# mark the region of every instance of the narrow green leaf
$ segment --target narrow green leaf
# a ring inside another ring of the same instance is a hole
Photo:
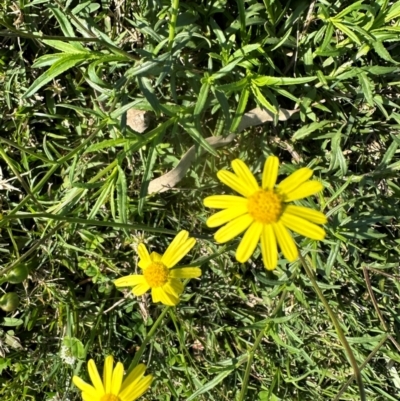
[[[250,92],[250,90],[248,86],[244,88],[243,89],[241,93],[236,111],[230,127],[230,132],[236,132],[236,131],[245,112]]]
[[[183,120],[184,121],[179,121],[179,122],[196,143],[212,155],[217,156],[217,152],[215,150],[204,138],[201,134],[194,126],[191,122]]]
[[[334,27],[332,23],[330,21],[326,27],[326,29],[323,41],[319,49],[321,51],[323,51],[330,45],[331,41],[334,31]]]
[[[142,74],[146,73],[149,74],[156,71],[154,70],[156,69],[160,69],[163,65],[166,60],[171,57],[169,53],[165,53],[155,59],[147,61],[144,62],[126,71],[125,76],[129,78],[129,77],[133,77]]]
[[[354,42],[361,46],[361,43],[357,35],[353,32],[352,32],[350,28],[343,24],[332,20],[332,22],[335,26],[338,29],[344,33]]]
[[[321,70],[317,70],[316,73],[318,79],[322,85],[327,86],[328,84],[328,82],[326,78]]]
[[[344,9],[335,16],[334,19],[340,19],[353,11],[358,10],[360,6],[363,2],[363,0],[361,0],[352,4]]]
[[[246,33],[246,11],[244,3],[244,0],[236,0],[238,7],[239,12],[240,30],[242,43],[246,43],[247,42]]]
[[[138,141],[136,138],[118,138],[116,139],[111,139],[102,141],[94,144],[90,146],[86,149],[84,153],[86,154],[87,153],[96,152],[100,150],[115,147],[120,147],[125,145],[129,146]]]
[[[385,22],[388,22],[399,17],[400,15],[400,2],[397,1],[393,3],[391,7],[387,13],[385,17]]]
[[[366,67],[362,67],[361,69],[369,73],[376,75],[382,75],[389,74],[399,71],[399,68],[397,67],[390,67],[382,66],[374,65],[376,66]]]
[[[261,106],[261,108],[264,108],[270,111],[274,114],[277,114],[278,112],[274,106],[267,100],[256,85],[252,85],[251,88],[252,91],[256,99],[259,103]]]
[[[35,93],[42,87],[56,77],[66,71],[72,68],[80,63],[85,61],[92,57],[94,57],[89,54],[85,53],[80,53],[76,54],[67,54],[62,58],[58,60],[44,73],[34,81],[23,96],[23,98],[27,98],[31,96]]]
[[[235,370],[235,366],[232,366],[232,367],[224,371],[219,374],[213,379],[197,390],[189,397],[188,397],[186,401],[191,401],[195,399],[200,395],[205,393],[209,391],[219,384],[226,377],[233,371]]]
[[[256,43],[252,44],[246,45],[239,49],[235,51],[231,57],[230,56],[230,60],[232,60],[239,57],[243,57],[255,50],[260,48],[262,46],[258,43]]]
[[[67,16],[56,6],[47,3],[47,7],[51,10],[57,20],[64,35],[64,36],[69,37],[75,37],[76,35],[74,30]],[[78,50],[84,49],[82,45],[78,42],[71,42],[71,45],[75,47]]]
[[[196,126],[200,126],[200,119],[206,104],[211,85],[210,84],[208,79],[204,79],[204,81],[200,89],[200,90],[195,107],[194,112],[194,117]]]
[[[293,26],[287,30],[283,36],[276,45],[271,48],[270,50],[271,52],[276,50],[282,46],[282,45],[286,43],[287,39],[289,38],[293,28]]]
[[[65,57],[65,53],[57,53],[53,54],[50,54],[44,55],[40,57],[32,64],[32,68],[40,68],[47,67],[52,65],[57,61]]]
[[[373,95],[372,90],[371,88],[372,84],[368,78],[366,73],[362,71],[362,73],[358,75],[358,77],[362,90],[363,93],[368,103],[371,107],[374,107]]]
[[[67,42],[59,40],[43,40],[44,43],[52,47],[65,53],[73,53],[86,52],[90,52],[89,49],[85,48],[78,42]]]
[[[147,159],[144,167],[144,171],[142,177],[142,181],[140,191],[138,206],[138,214],[143,217],[143,210],[148,190],[149,183],[153,173],[153,168],[157,158],[156,144],[160,141],[159,136],[154,142],[154,144],[150,147],[147,155]]]
[[[243,59],[243,57],[238,57],[226,65],[217,72],[212,75],[211,77],[214,81],[214,79],[219,79],[226,75],[234,69],[236,65],[240,63]]]
[[[123,170],[119,164],[118,167],[118,177],[116,185],[117,193],[117,202],[118,208],[119,222],[126,224],[128,221],[128,210],[127,206],[128,202],[127,195],[127,182],[125,174]]]
[[[395,137],[394,135],[390,134],[391,138],[392,136],[393,141],[386,151],[378,167],[378,169],[388,168],[387,167],[389,163],[390,163],[396,152],[399,146],[400,142],[399,138]]]
[[[154,90],[152,83],[149,78],[141,76],[140,75],[137,79],[139,86],[139,87],[143,94],[146,99],[152,107],[153,111],[155,112],[156,116],[160,116],[160,104],[158,98],[155,93]]]
[[[90,212],[88,215],[88,219],[93,219],[96,215],[102,206],[106,203],[109,198],[114,178],[116,176],[116,172],[115,168],[113,172],[111,175],[104,184],[102,188],[99,196],[98,196],[94,205],[90,210]],[[81,193],[77,192],[73,193],[73,197],[71,197],[71,203],[73,199],[78,200],[73,198],[76,196]],[[83,192],[82,192],[80,197],[85,193]],[[76,190],[79,191],[78,187]]]
[[[377,54],[384,60],[395,64],[399,64],[398,62],[393,59],[387,49],[386,49],[381,41],[376,41],[372,43],[374,49]]]
[[[292,140],[298,140],[304,138],[317,130],[318,130],[331,123],[332,122],[328,120],[324,120],[319,122],[314,122],[310,124],[304,126],[297,131],[296,131],[292,137]]]
[[[87,69],[87,73],[88,79],[92,83],[100,87],[107,87],[107,84],[103,81],[100,78],[97,73],[97,67],[99,64],[99,60],[96,61],[92,63],[90,63]]]
[[[281,77],[262,76],[257,78],[252,79],[252,81],[255,85],[259,86],[284,85],[296,85],[311,82],[317,79],[317,77],[316,76],[306,77],[292,78],[288,77],[279,78]]]
[[[224,35],[223,31],[215,21],[213,18],[209,18],[211,19],[209,20],[213,33],[216,37],[218,41],[222,47],[226,43],[226,39]]]
[[[241,91],[248,85],[248,81],[249,81],[248,77],[246,77],[238,81],[228,84],[217,86],[216,89],[224,92],[237,91]]]

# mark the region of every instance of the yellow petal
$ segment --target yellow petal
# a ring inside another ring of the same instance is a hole
[[[145,279],[143,275],[128,275],[130,276],[125,276],[115,280],[114,281],[115,286],[120,287],[130,287],[145,283]]]
[[[326,224],[327,222],[327,218],[322,212],[318,211],[305,207],[293,205],[287,205],[285,208],[285,214],[288,214],[300,217],[317,224]]]
[[[174,253],[182,244],[186,242],[189,237],[189,235],[188,231],[184,230],[181,230],[174,238],[168,247],[164,254],[164,256],[169,252],[170,252]]]
[[[269,156],[266,161],[264,167],[262,179],[262,188],[266,190],[273,190],[277,180],[279,167],[279,159],[275,156]]]
[[[154,262],[161,262],[162,258],[162,254],[161,256],[160,254],[156,252],[152,252],[150,255],[151,260]]]
[[[235,207],[239,207],[242,205],[247,205],[247,199],[243,197],[232,195],[215,195],[204,198],[203,202],[206,207],[219,209],[223,209]]]
[[[179,298],[174,296],[174,295],[168,293],[161,288],[159,293],[160,297],[160,301],[165,305],[170,306],[174,306],[178,304],[179,302]]]
[[[147,292],[150,288],[150,287],[146,281],[143,281],[145,282],[139,284],[136,286],[132,288],[132,293],[136,296],[140,296]]]
[[[103,396],[105,393],[103,383],[101,379],[97,368],[93,359],[90,359],[88,363],[88,372],[93,385],[98,393],[101,393]]]
[[[325,232],[323,228],[300,217],[284,212],[281,217],[280,220],[286,227],[295,232],[309,238],[316,240],[323,240],[325,237]]]
[[[124,393],[120,395],[121,401],[134,401],[136,400],[147,391],[150,386],[153,379],[153,375],[149,375],[144,377],[138,382],[134,384],[136,385],[129,386],[129,391],[125,392]]]
[[[312,176],[313,172],[310,168],[301,168],[293,173],[288,177],[281,182],[277,187],[277,188],[282,195],[286,195],[293,191],[306,181]]]
[[[182,293],[184,289],[183,285],[181,281],[177,279],[171,279],[162,287],[164,291],[168,292],[168,293],[173,295],[178,298]]]
[[[77,376],[73,376],[73,383],[83,392],[96,399],[102,396],[104,394],[99,394],[94,387],[90,385],[85,382],[80,378]]]
[[[248,228],[253,221],[253,218],[249,214],[245,214],[233,220],[221,228],[215,233],[214,237],[216,241],[220,243],[224,243],[232,239],[237,236],[241,233]]]
[[[273,227],[276,238],[285,258],[290,262],[292,262],[297,259],[298,255],[298,251],[295,243],[290,233],[281,222],[273,223]]]
[[[140,260],[143,264],[148,265],[152,262],[151,261],[149,253],[146,247],[143,243],[140,243],[138,246],[138,252]]]
[[[197,278],[201,276],[202,272],[201,268],[195,267],[185,267],[183,268],[178,268],[170,270],[170,275],[168,275],[172,278],[186,279],[193,278]]]
[[[254,176],[247,165],[241,160],[240,159],[236,159],[232,161],[231,165],[235,173],[241,180],[245,182],[248,187],[252,189],[252,192],[256,192],[260,189],[258,184]]]
[[[103,381],[105,392],[106,394],[110,392],[111,390],[112,377],[113,367],[113,356],[109,355],[105,360],[105,361],[103,369]]]
[[[119,393],[121,388],[124,370],[123,364],[120,362],[118,362],[115,367],[113,373],[112,377],[111,390],[111,394],[116,395],[116,397]]]
[[[253,222],[247,230],[242,239],[236,252],[236,259],[241,263],[245,263],[250,258],[253,253],[259,241],[263,228],[263,224],[258,222]]]
[[[138,266],[143,270],[144,270],[150,265],[147,262],[140,260],[138,262]]]
[[[81,392],[81,394],[83,401],[98,401],[98,396],[97,396],[94,398],[89,394],[83,392],[82,394]]]
[[[285,202],[288,202],[305,198],[309,196],[319,192],[323,189],[323,185],[319,181],[311,180],[313,181],[309,181],[302,184],[293,191],[285,194],[284,199]]]
[[[272,270],[276,268],[278,257],[276,237],[272,225],[263,225],[263,231],[261,235],[261,246],[263,261],[265,266],[268,270]]]
[[[206,223],[208,227],[212,228],[213,227],[217,227],[222,225],[246,213],[248,213],[247,201],[246,199],[246,204],[233,208],[229,208],[216,213],[208,218]]]
[[[121,399],[124,395],[130,391],[130,387],[136,385],[137,382],[142,378],[144,374],[146,369],[146,365],[142,364],[138,364],[124,380],[121,387],[120,395]]]
[[[160,292],[162,291],[161,287],[154,287],[156,288],[152,288],[151,292],[152,298],[153,303],[157,303],[161,301]]]
[[[220,170],[219,172],[218,170],[217,176],[221,182],[233,189],[233,190],[246,197],[247,197],[254,193],[255,192],[251,186],[250,186],[244,181],[234,174],[228,171],[224,170]]]
[[[168,247],[161,260],[162,263],[169,268],[175,266],[183,257],[187,255],[193,247],[197,241],[193,238],[188,238],[189,234],[187,231],[181,231],[174,239]]]

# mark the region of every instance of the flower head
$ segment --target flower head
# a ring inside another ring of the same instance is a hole
[[[108,356],[105,361],[103,372],[103,382],[101,379],[94,360],[89,360],[88,365],[88,372],[93,385],[88,384],[80,378],[76,376],[73,377],[73,382],[82,392],[82,397],[84,401],[135,401],[149,388],[152,381],[152,375],[143,376],[146,369],[145,364],[140,364],[134,368],[128,376],[123,381],[124,368],[122,363],[118,362],[113,370],[113,356]]]
[[[163,256],[153,251],[150,255],[144,243],[139,244],[138,249],[140,260],[138,265],[143,271],[143,275],[131,275],[120,278],[113,282],[118,287],[133,287],[132,291],[134,295],[139,296],[151,289],[153,302],[162,302],[163,304],[173,306],[179,304],[179,298],[184,288],[181,279],[194,278],[200,277],[201,273],[201,269],[197,267],[184,267],[172,269],[193,247],[196,242],[194,238],[189,238],[188,231],[180,231],[168,247]]]
[[[236,252],[236,259],[242,263],[246,262],[251,256],[260,240],[264,266],[270,270],[276,268],[278,257],[277,245],[278,243],[286,259],[293,262],[298,256],[298,251],[295,243],[288,229],[315,240],[322,240],[325,236],[325,230],[316,224],[324,224],[328,221],[323,213],[301,206],[291,205],[290,202],[304,198],[322,190],[322,184],[317,181],[309,180],[314,172],[308,168],[302,168],[293,173],[276,186],[279,164],[279,159],[274,156],[269,156],[265,163],[262,178],[262,186],[260,187],[252,173],[243,161],[236,159],[231,162],[234,173],[224,170],[219,171],[217,175],[220,180],[243,196],[223,195],[210,196],[204,199],[204,206],[223,210],[211,216],[206,222],[209,227],[224,226],[217,231],[214,237],[217,242],[224,243],[246,231]]]

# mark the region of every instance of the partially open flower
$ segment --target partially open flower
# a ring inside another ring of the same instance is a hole
[[[189,238],[189,233],[186,231],[180,231],[168,247],[163,256],[153,251],[150,255],[144,244],[139,244],[138,249],[140,260],[138,265],[143,271],[143,275],[131,275],[119,278],[113,282],[118,287],[132,287],[133,294],[139,296],[151,289],[153,302],[161,302],[166,305],[173,306],[179,304],[179,298],[184,288],[181,279],[196,278],[201,276],[201,269],[197,267],[183,267],[171,269],[193,248],[196,242],[194,238]]]

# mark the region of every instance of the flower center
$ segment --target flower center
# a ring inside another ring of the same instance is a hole
[[[106,394],[101,397],[100,401],[121,401],[119,397],[113,394]]]
[[[248,197],[248,210],[249,214],[253,217],[255,221],[260,222],[264,224],[269,224],[274,223],[278,221],[283,209],[282,200],[281,196],[280,196],[272,190],[259,190],[252,195]]]
[[[168,280],[169,274],[168,268],[163,264],[159,262],[154,262],[144,270],[144,276],[148,284],[152,288],[161,287],[166,284]]]

